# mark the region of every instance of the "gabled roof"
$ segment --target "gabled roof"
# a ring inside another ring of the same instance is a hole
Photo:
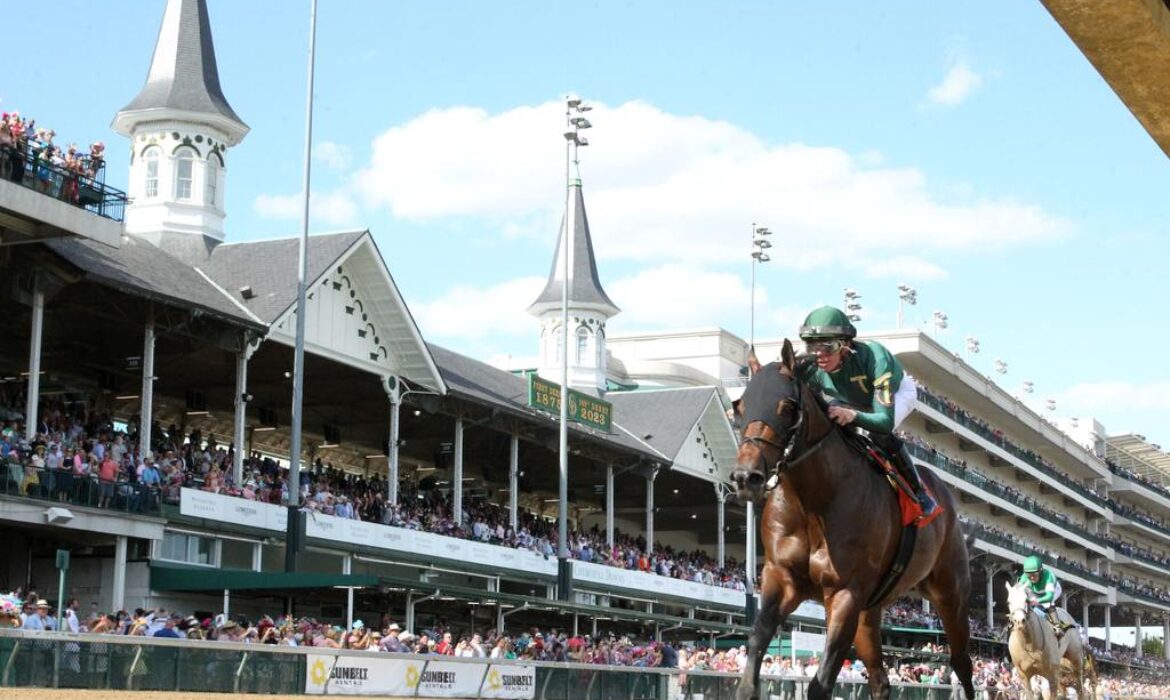
[[[712,386],[647,391],[611,392],[604,398],[614,405],[615,420],[620,419],[624,425],[640,436],[651,435],[645,441],[673,459],[679,452],[692,429],[701,419],[715,390]]]
[[[556,416],[528,407],[528,381],[524,378],[434,344],[428,344],[441,372],[450,394],[505,410],[530,419],[536,416],[547,417],[551,424],[556,422]],[[615,405],[615,413],[612,433],[605,433],[574,423],[570,423],[570,432],[579,435],[586,435],[620,448],[637,452],[653,459],[669,463],[670,457],[664,452],[638,438],[638,433],[623,426]]]
[[[134,124],[140,121],[183,113],[187,116],[201,115],[227,132],[235,144],[247,133],[248,128],[230,106],[221,89],[207,8],[206,0],[168,0],[154,50],[151,66],[145,85],[137,96],[115,116],[114,128],[126,136]]]
[[[210,258],[198,266],[212,279],[236,298],[263,322],[270,325],[297,301],[297,267],[299,260],[299,237],[274,240],[219,244],[212,252]],[[313,235],[308,238],[307,284],[318,278],[347,250],[365,234],[366,229],[336,233]],[[245,300],[237,293],[242,286],[250,286],[255,296]]]
[[[611,301],[603,289],[599,279],[583,197],[581,185],[578,181],[571,185],[570,206],[567,215],[571,226],[567,227],[562,219],[557,249],[546,286],[538,298],[528,309],[531,314],[539,315],[551,309],[560,309],[562,302],[562,283],[566,245],[566,229],[570,234],[571,253],[569,259],[571,280],[568,292],[569,308],[588,308],[602,312],[611,317],[619,313],[620,309]]]
[[[80,238],[50,240],[44,243],[47,247],[84,273],[85,277],[119,290],[129,290],[140,295],[186,308],[197,308],[231,322],[258,329],[265,326],[230,299],[221,289],[191,266],[150,243],[132,236],[125,236],[120,247],[115,248]]]

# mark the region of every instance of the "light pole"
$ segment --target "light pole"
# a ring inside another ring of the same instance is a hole
[[[559,449],[558,538],[557,556],[558,560],[558,597],[562,600],[569,600],[571,575],[569,568],[567,539],[568,479],[568,398],[569,394],[568,377],[569,338],[568,327],[568,299],[570,279],[570,257],[574,246],[572,238],[575,227],[569,218],[572,212],[572,192],[571,165],[577,165],[579,174],[578,148],[588,145],[588,140],[578,132],[592,127],[588,119],[579,115],[593,109],[578,96],[571,95],[566,97],[566,130],[563,135],[566,141],[566,191],[564,225],[562,241],[562,279],[561,350]]]
[[[859,301],[863,296],[852,288],[844,288],[844,300],[845,312],[850,321],[857,322],[861,320],[860,312],[864,309]]]
[[[973,355],[980,353],[980,342],[975,336],[967,336],[965,340],[966,342],[967,361],[970,363]],[[996,364],[1001,361],[996,360]]]
[[[993,363],[995,372],[1002,376],[1007,374],[1008,368],[1008,364],[1001,359],[996,358]]]
[[[750,324],[749,348],[754,349],[754,321],[756,265],[768,262],[770,258],[766,250],[773,246],[767,238],[772,232],[766,227],[758,227],[753,221],[752,228],[752,241],[751,256],[752,260],[751,277]]]
[[[1056,400],[1053,398],[1048,398],[1045,405],[1046,409],[1049,413],[1055,412],[1056,408]]]
[[[948,327],[949,321],[947,314],[939,310],[933,311],[932,320],[933,324],[940,333]]]
[[[1022,392],[1029,395],[1034,392],[1034,382],[1030,380],[1024,380],[1022,383]]]
[[[904,322],[904,305],[908,304],[913,306],[917,304],[917,290],[904,283],[898,285],[899,299],[899,306],[897,320],[897,328],[901,329]]]

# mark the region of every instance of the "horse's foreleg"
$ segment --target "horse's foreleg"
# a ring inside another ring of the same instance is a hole
[[[861,604],[856,594],[848,589],[840,589],[827,599],[825,603],[827,622],[825,652],[816,676],[809,685],[807,697],[811,700],[823,700],[830,698],[843,662],[849,650],[856,633]]]
[[[968,651],[970,636],[970,621],[967,615],[966,604],[970,597],[970,579],[965,567],[957,571],[953,567],[936,565],[921,588],[934,607],[941,621],[950,649],[950,663],[964,690],[967,700],[974,700],[973,666]],[[940,559],[944,562],[966,559],[960,535],[956,529],[949,542],[950,554]]]
[[[883,660],[881,632],[882,611],[878,608],[871,608],[862,612],[853,642],[859,657],[866,665],[871,700],[888,700],[890,693],[890,684]]]
[[[759,700],[759,677],[764,653],[774,637],[777,629],[799,604],[796,588],[785,571],[773,565],[765,565],[761,576],[760,597],[760,607],[748,640],[747,661],[736,694],[736,700]]]

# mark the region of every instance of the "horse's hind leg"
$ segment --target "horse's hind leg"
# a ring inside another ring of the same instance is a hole
[[[950,535],[950,554],[945,547],[934,569],[920,586],[921,590],[932,603],[942,623],[950,650],[950,663],[964,690],[967,700],[974,700],[973,669],[968,650],[970,635],[970,622],[966,613],[966,607],[970,597],[970,577],[961,534],[956,528]],[[962,561],[962,568],[949,566],[947,562]]]
[[[888,700],[890,693],[889,679],[883,661],[881,632],[882,610],[875,607],[863,611],[860,617],[858,629],[854,638],[854,643],[858,656],[866,665],[871,700]]]
[[[768,564],[764,568],[761,576],[760,607],[748,641],[747,662],[736,693],[736,700],[757,700],[759,696],[759,676],[764,653],[775,636],[777,628],[795,609],[800,602],[796,589],[786,571],[776,566]]]

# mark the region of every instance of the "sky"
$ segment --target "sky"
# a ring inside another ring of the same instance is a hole
[[[426,339],[482,360],[536,357],[539,322],[525,312],[548,278],[564,199],[564,95],[577,93],[594,106],[580,169],[601,281],[622,313],[608,322],[609,334],[719,326],[746,339],[750,333],[752,224],[772,229],[771,261],[756,268],[756,337],[792,336],[809,308],[841,302],[845,287],[861,292],[863,333],[895,328],[900,282],[919,292],[905,319],[964,356],[967,336],[980,341],[969,361],[1012,393],[1033,381],[1030,403],[1053,418],[1096,417],[1111,434],[1136,432],[1169,446],[1170,370],[1155,354],[1170,341],[1161,294],[1170,245],[1170,163],[1038,1],[994,0],[979,3],[674,1],[590,2],[320,0],[316,49],[312,231],[370,228]],[[223,92],[252,132],[227,155],[227,240],[238,241],[294,236],[300,231],[309,0],[208,0]],[[37,7],[36,31],[7,33],[8,55],[19,58],[0,84],[0,110],[16,109],[57,130],[59,143],[104,140],[110,149],[107,183],[125,189],[129,144],[108,127],[115,113],[136,95],[145,79],[164,5],[163,0],[51,0]],[[935,310],[949,318],[945,331],[929,324]]]

